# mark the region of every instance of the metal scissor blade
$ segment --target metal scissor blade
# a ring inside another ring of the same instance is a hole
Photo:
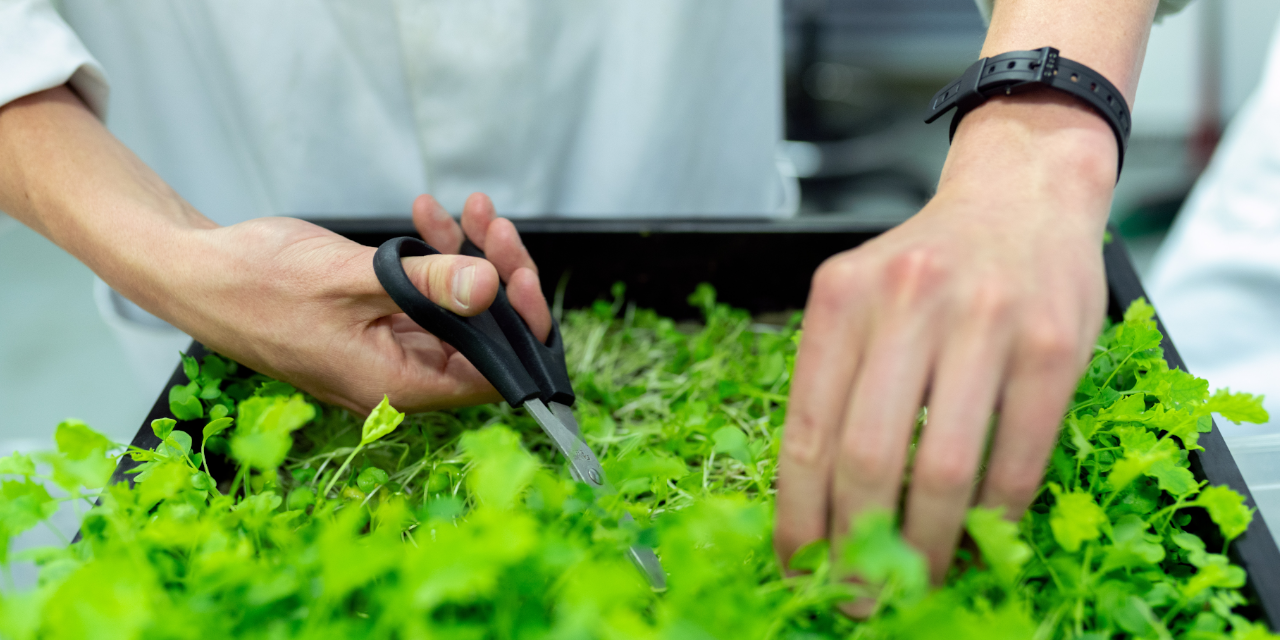
[[[539,398],[525,401],[524,406],[532,415],[570,464],[571,471],[578,480],[587,482],[595,488],[603,488],[606,484],[604,473],[596,456],[578,435],[578,426],[569,407],[552,401],[550,410]],[[627,555],[646,577],[653,589],[666,590],[666,576],[652,548],[638,544],[630,547]],[[630,513],[625,513],[621,519],[622,523],[635,522]]]
[[[566,457],[575,476],[578,480],[589,483],[594,487],[603,487],[605,483],[604,472],[594,454],[582,440],[552,413],[540,399],[535,398],[525,401],[524,406],[533,416],[561,453]]]
[[[548,405],[551,411],[560,421],[564,426],[576,436],[581,437],[581,432],[575,417],[570,406],[557,402],[553,401]]]
[[[661,591],[666,589],[666,578],[665,573],[653,549],[643,545],[637,544],[630,547],[627,555],[632,561],[645,575],[653,589]],[[630,513],[624,513],[621,522],[634,522],[634,519]]]

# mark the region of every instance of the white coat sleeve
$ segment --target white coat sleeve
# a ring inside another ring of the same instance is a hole
[[[0,71],[0,106],[19,98],[67,83],[100,119],[105,118],[109,88],[103,69],[48,0],[0,0]]]
[[[1175,13],[1181,10],[1191,2],[1191,0],[1160,0],[1156,15],[1156,20],[1158,21],[1167,15]],[[995,0],[975,0],[985,22],[989,23],[992,9]]]

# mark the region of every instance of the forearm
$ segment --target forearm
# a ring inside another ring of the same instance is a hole
[[[155,307],[148,298],[158,294],[154,284],[156,273],[166,267],[166,252],[177,250],[181,234],[217,226],[192,208],[118,140],[96,118],[69,88],[59,87],[17,100],[0,109],[0,208],[79,258],[100,276],[146,307]]]
[[[1007,176],[1012,179],[1001,182],[999,188],[1047,196],[1062,204],[1063,211],[1077,211],[1100,229],[1105,220],[1116,178],[1118,147],[1110,127],[1096,112],[1079,100],[1054,90],[1043,89],[1024,94],[994,97],[969,113],[959,125],[940,183],[940,190],[991,188],[991,176]],[[1132,106],[1157,0],[1071,0],[997,0],[981,56],[993,56],[1004,52],[1052,46],[1061,50],[1061,55],[1093,68],[1118,87]]]

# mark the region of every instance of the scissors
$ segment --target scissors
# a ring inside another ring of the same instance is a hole
[[[558,325],[554,320],[547,343],[539,342],[510,303],[503,284],[488,311],[469,317],[463,317],[433,303],[417,289],[404,270],[401,258],[440,254],[425,242],[411,237],[398,237],[384,242],[374,254],[374,268],[379,282],[406,315],[423,328],[461,352],[499,392],[512,407],[525,407],[569,463],[572,477],[600,492],[609,490],[601,463],[582,438],[571,408],[575,399],[566,364],[563,344]],[[628,549],[628,556],[647,578],[652,588],[661,590],[666,588],[666,576],[652,548],[637,544]],[[462,248],[462,254],[484,259],[485,254],[467,239]],[[625,512],[622,522],[634,522],[633,516]]]

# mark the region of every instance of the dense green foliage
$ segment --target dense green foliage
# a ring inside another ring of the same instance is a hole
[[[1196,482],[1186,460],[1214,411],[1236,420],[1266,420],[1256,397],[1208,390],[1207,383],[1164,364],[1150,306],[1136,302],[1122,322],[1107,328],[1070,408],[1042,490],[1024,519],[1014,524],[992,510],[973,509],[967,520],[968,537],[944,588],[928,589],[924,560],[898,536],[890,513],[865,514],[833,555],[825,541],[803,548],[791,562],[803,574],[785,578],[771,551],[772,486],[797,337],[797,318],[784,328],[756,325],[747,314],[717,304],[706,286],[690,298],[704,313],[704,325],[681,325],[616,300],[564,315],[563,326],[584,434],[603,462],[615,491],[598,495],[572,478],[532,419],[502,404],[404,417],[384,402],[365,421],[261,376],[238,377],[235,365],[214,356],[184,362],[190,383],[170,391],[171,408],[203,445],[168,419],[151,424],[162,445],[126,453],[142,463],[135,483],[104,487],[121,449],[77,421],[58,426],[56,453],[0,458],[0,559],[9,564],[8,540],[50,516],[58,501],[102,503],[85,513],[80,543],[22,553],[42,566],[38,589],[0,596],[0,634],[10,638],[735,638],[1266,638],[1265,628],[1240,617],[1244,572],[1221,553],[1253,517],[1236,492]],[[655,545],[670,576],[668,591],[655,594],[623,555],[636,540]],[[877,610],[866,622],[844,618],[831,605],[860,591],[879,593]],[[829,578],[851,572],[865,579],[857,584]],[[623,510],[642,525],[618,525]]]

